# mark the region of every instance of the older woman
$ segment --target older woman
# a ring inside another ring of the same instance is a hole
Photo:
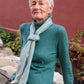
[[[29,0],[29,5],[31,13],[31,15],[33,19],[32,23],[25,23],[20,26],[21,42],[22,50],[21,48],[20,60],[17,71],[16,72],[16,76],[14,80],[14,81],[10,82],[13,84],[53,84],[53,76],[56,64],[57,58],[59,58],[63,75],[64,83],[65,84],[73,84],[73,79],[71,63],[70,61],[68,47],[68,41],[66,32],[64,28],[64,27],[58,25],[53,23],[51,19],[51,14],[53,10],[54,4],[53,0]]]

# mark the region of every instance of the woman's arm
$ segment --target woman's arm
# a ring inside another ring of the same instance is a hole
[[[68,40],[67,36],[66,31],[62,26],[60,29],[59,27],[58,40],[58,57],[60,61],[61,68],[63,76],[64,82],[64,84],[73,84],[73,80],[72,67],[69,55],[69,49],[68,44]]]

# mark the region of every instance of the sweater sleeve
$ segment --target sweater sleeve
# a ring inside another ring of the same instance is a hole
[[[22,32],[23,30],[23,26],[25,24],[23,24],[21,25],[20,26],[20,30],[19,28],[20,32],[21,44],[21,49],[20,54],[21,54],[23,47],[23,36]]]
[[[60,27],[62,28],[59,28],[58,39],[58,56],[60,63],[63,77],[64,83],[65,84],[73,84],[73,80],[72,67],[69,55],[68,41],[68,40],[65,28],[64,27]]]

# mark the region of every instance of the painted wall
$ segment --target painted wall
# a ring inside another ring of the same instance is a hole
[[[73,37],[74,33],[75,34],[77,30],[82,29],[84,30],[84,0],[54,0],[55,2],[55,6],[53,12],[53,16],[52,18],[54,23],[62,25],[65,27],[68,34],[68,37],[69,39]],[[0,25],[6,27],[6,30],[10,31],[9,30],[16,32],[19,28],[19,25],[26,22],[30,22],[32,21],[30,12],[28,4],[28,0],[0,0]]]

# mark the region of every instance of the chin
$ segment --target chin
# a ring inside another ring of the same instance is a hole
[[[44,18],[41,17],[34,17],[35,20],[40,20]]]

